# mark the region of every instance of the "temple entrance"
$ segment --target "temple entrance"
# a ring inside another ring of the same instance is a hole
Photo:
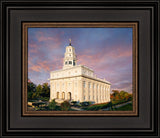
[[[68,100],[71,100],[71,92],[68,92]]]

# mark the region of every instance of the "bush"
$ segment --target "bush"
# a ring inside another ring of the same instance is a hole
[[[56,110],[56,105],[57,107],[56,103],[57,104],[55,101],[55,99],[54,99],[49,103],[48,108],[49,106],[49,110]]]
[[[86,107],[90,105],[92,103],[90,102],[82,102],[80,103],[82,107]]]
[[[73,101],[70,103],[74,106],[75,106],[79,103],[77,101]]]
[[[49,97],[41,97],[40,99],[43,101],[49,101]]]
[[[66,111],[70,110],[70,103],[67,101],[63,101],[65,102],[61,103],[61,109],[62,111]]]

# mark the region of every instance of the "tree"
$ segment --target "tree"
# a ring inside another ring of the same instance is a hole
[[[42,86],[42,90],[40,94],[42,98],[43,97],[50,97],[50,88],[48,84],[49,83],[44,83]]]
[[[128,97],[129,94],[128,93],[124,91],[120,91],[121,100],[122,99],[127,100],[126,97]]]
[[[112,94],[114,97],[118,95],[119,95],[119,91],[117,90],[112,90],[113,94]]]
[[[27,84],[27,91],[28,99],[32,99],[32,96],[35,92],[36,94],[36,86],[33,82],[29,81]]]
[[[119,100],[120,99],[120,95],[118,90],[112,90],[113,93],[111,95],[111,99],[114,100]]]
[[[37,98],[36,93],[33,93],[32,95],[32,99],[33,99]]]
[[[130,94],[128,96],[128,101],[129,101],[133,100],[133,96],[134,95]]]
[[[130,97],[132,97],[132,94],[127,93],[129,92],[121,91],[120,94],[121,98],[127,101],[131,99]]]
[[[44,83],[43,85],[38,84],[40,85],[36,86],[33,82],[32,83],[30,79],[28,79],[27,88],[28,100],[37,99],[37,98],[41,98],[41,100],[48,101],[50,96],[50,85],[49,87],[48,83]]]
[[[39,98],[40,98],[42,91],[42,86],[39,84],[36,89],[36,97]]]

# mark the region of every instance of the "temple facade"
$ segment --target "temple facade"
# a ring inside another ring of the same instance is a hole
[[[50,101],[54,99],[58,102],[60,103],[64,101],[64,100],[81,102],[88,101],[95,103],[100,103],[109,102],[110,100],[110,86],[111,86],[110,82],[109,82],[104,79],[97,78],[93,70],[83,65],[77,65],[77,59],[75,51],[75,48],[71,45],[71,41],[69,45],[69,46],[66,47],[66,50],[64,56],[63,64],[63,68],[62,69],[50,72]]]

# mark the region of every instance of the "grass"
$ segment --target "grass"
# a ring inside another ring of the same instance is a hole
[[[110,110],[112,110],[116,111],[116,110],[120,111],[133,110],[129,108],[129,106],[122,108],[114,108],[114,106],[128,102],[129,101],[123,100],[117,100],[115,101],[110,102],[106,103],[100,104],[91,105],[87,107],[81,109],[83,109],[89,111],[96,111],[101,110],[106,108],[110,108]]]
[[[130,103],[128,104],[118,108],[115,108],[116,111],[132,111],[133,110],[133,106],[132,103]]]
[[[91,111],[96,111],[100,110],[104,108],[106,108],[110,106],[109,103],[105,103],[103,104],[93,105],[83,108],[84,110]]]

